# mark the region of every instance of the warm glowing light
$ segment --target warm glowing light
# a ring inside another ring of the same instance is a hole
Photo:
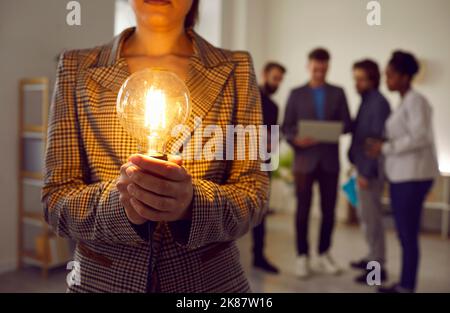
[[[160,128],[164,128],[166,125],[166,99],[165,95],[163,91],[152,86],[147,92],[146,97],[144,122],[146,127],[149,127],[150,131],[154,131]]]
[[[131,136],[137,140],[139,152],[151,155],[161,155],[166,153],[166,142],[170,139],[173,128],[177,125],[185,123],[190,113],[190,101],[189,92],[183,81],[175,74],[169,71],[161,69],[145,69],[131,75],[123,84],[119,91],[118,95],[116,108],[119,119],[122,125],[128,132]]]

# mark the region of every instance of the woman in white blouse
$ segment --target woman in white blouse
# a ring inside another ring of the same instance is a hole
[[[385,123],[385,142],[373,140],[368,143],[368,154],[373,157],[384,154],[386,175],[390,183],[390,198],[396,226],[402,249],[402,269],[400,282],[388,288],[380,288],[379,292],[414,292],[416,287],[417,273],[419,261],[419,242],[418,237],[423,203],[433,183],[434,178],[439,174],[434,141],[432,118],[432,109],[425,97],[411,88],[411,83],[419,68],[418,62],[412,54],[401,51],[395,51],[389,61],[386,71],[386,82],[389,90],[398,92],[401,96],[401,104]]]

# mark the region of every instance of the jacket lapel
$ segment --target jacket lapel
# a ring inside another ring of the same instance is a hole
[[[225,84],[234,68],[234,64],[230,62],[223,63],[213,67],[206,67],[199,59],[194,57],[192,61],[187,85],[191,95],[191,99],[192,109],[190,118],[188,122],[188,127],[193,131],[197,127],[193,125],[194,118],[199,118],[203,119],[217,100],[223,89]]]
[[[127,62],[124,58],[120,58],[120,53],[124,40],[134,32],[134,28],[128,28],[122,32],[122,33],[115,37],[111,43],[103,47],[99,55],[98,61],[95,66],[91,67],[86,70],[86,74],[88,78],[93,80],[101,86],[117,94],[123,83],[130,74],[128,68]]]
[[[220,49],[214,47],[193,31],[191,30],[187,33],[191,38],[193,43],[194,53],[191,59],[186,84],[190,92],[191,98],[191,112],[186,125],[192,134],[198,126],[194,124],[196,118],[203,119],[217,100],[235,67],[230,54]],[[119,35],[108,45],[104,47],[100,53],[99,59],[96,65],[87,69],[86,72],[87,78],[93,80],[98,84],[116,94],[124,82],[130,75],[127,63],[125,59],[120,57],[120,53],[122,45],[125,39],[134,32],[134,28],[128,28]]]
[[[189,134],[181,136],[181,143],[187,144],[193,137],[193,133],[201,124],[197,122],[202,121],[215,103],[222,92],[224,87],[235,67],[235,63],[232,61],[230,56],[223,51],[214,47],[194,32],[190,30],[188,33],[192,38],[194,50],[194,54],[191,59],[188,77],[186,83],[190,92],[191,100],[191,113],[186,124]],[[168,142],[168,147],[180,139],[174,138]]]
[[[125,80],[128,78],[129,74],[127,63],[124,59],[120,59],[114,65],[108,66],[95,67],[87,69],[86,72],[89,78],[93,80],[100,85],[105,88],[117,94]]]

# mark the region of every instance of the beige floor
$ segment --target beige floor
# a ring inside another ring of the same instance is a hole
[[[286,214],[275,214],[268,217],[267,254],[272,262],[280,267],[281,271],[280,275],[271,275],[252,269],[250,249],[251,245],[251,236],[247,235],[239,240],[242,260],[249,277],[254,292],[374,292],[373,287],[356,285],[352,280],[357,272],[348,268],[348,261],[363,256],[366,250],[362,235],[357,227],[338,225],[335,231],[333,253],[337,261],[346,268],[340,276],[331,276],[316,274],[307,280],[299,280],[294,276],[295,250],[293,216]],[[443,240],[437,235],[428,234],[421,237],[422,256],[418,292],[450,292],[450,240]],[[30,267],[20,272],[13,272],[0,275],[0,292],[64,292],[65,286],[66,269],[58,269],[51,271],[49,280],[43,280],[38,269]],[[388,269],[392,280],[398,278],[400,254],[397,239],[393,231],[388,231],[387,239],[388,245]],[[311,245],[313,248],[319,224],[317,220],[312,220],[311,233]]]
[[[282,270],[279,275],[269,275],[253,269],[251,265],[251,255],[248,250],[251,245],[251,236],[247,235],[240,240],[241,254],[244,264],[255,292],[374,292],[376,287],[364,286],[354,283],[353,279],[359,272],[349,268],[348,264],[352,260],[358,259],[366,254],[366,246],[361,231],[357,226],[337,225],[334,234],[332,253],[336,260],[345,269],[340,276],[331,276],[317,273],[306,280],[300,280],[294,276],[296,254],[295,249],[293,216],[276,214],[268,217],[268,231],[266,249],[267,257]],[[443,240],[438,235],[430,234],[421,235],[421,242],[422,255],[419,278],[418,292],[450,292],[450,240]],[[394,230],[387,230],[387,268],[390,275],[388,283],[397,280],[400,267],[400,253],[398,241]],[[316,251],[319,221],[313,218],[310,230],[310,249]],[[315,251],[311,251],[313,265]]]

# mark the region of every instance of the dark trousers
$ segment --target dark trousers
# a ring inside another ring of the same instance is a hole
[[[254,260],[262,260],[264,257],[265,234],[265,229],[266,215],[262,219],[261,223],[252,229],[253,245],[253,254]],[[269,178],[271,181],[272,173],[272,172],[269,172]],[[270,163],[270,159],[266,162]]]
[[[265,232],[265,223],[266,217],[264,217],[261,222],[260,224],[253,228],[252,232],[253,236],[253,252],[254,260],[259,260],[263,259],[264,255]]]
[[[416,286],[417,275],[419,260],[419,240],[418,236],[420,228],[420,222],[423,204],[424,200],[432,185],[432,180],[427,181],[422,181],[395,183],[390,183],[390,192],[391,204],[397,230],[402,249],[402,265],[400,285],[405,288],[415,290]]]
[[[296,228],[297,234],[297,249],[298,255],[306,255],[309,253],[308,236],[309,217],[311,205],[313,184],[317,181],[319,185],[320,195],[320,203],[322,216],[320,232],[320,240],[318,250],[319,254],[323,254],[329,250],[331,243],[331,238],[334,226],[335,216],[335,208],[337,196],[338,180],[339,172],[326,172],[319,165],[315,170],[309,173],[295,173],[295,177],[297,201]]]

